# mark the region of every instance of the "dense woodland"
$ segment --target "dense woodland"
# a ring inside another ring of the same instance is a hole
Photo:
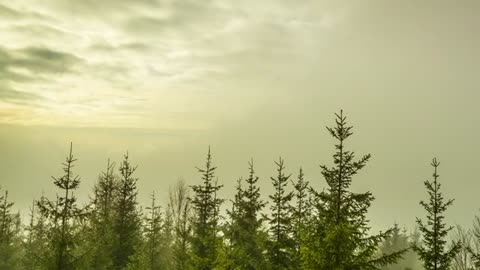
[[[140,206],[137,200],[137,186],[136,165],[126,153],[119,165],[109,161],[94,187],[88,205],[79,205],[74,193],[81,183],[81,178],[74,173],[75,159],[71,147],[59,174],[52,182],[58,192],[55,198],[40,196],[32,202],[28,221],[21,223],[20,214],[13,211],[14,204],[4,189],[0,198],[0,270],[81,270],[85,269],[106,270],[148,269],[152,270],[269,269],[367,270],[372,269],[392,270],[419,269],[480,269],[480,218],[474,218],[472,229],[451,226],[443,215],[454,201],[443,197],[439,175],[440,163],[433,158],[431,179],[425,182],[425,197],[418,200],[425,210],[424,215],[417,218],[417,228],[410,232],[395,224],[376,235],[370,232],[367,212],[374,199],[372,192],[353,193],[349,185],[367,164],[370,158],[369,154],[358,157],[346,146],[352,134],[352,128],[347,123],[342,111],[336,115],[334,126],[326,129],[335,140],[332,159],[329,165],[321,165],[323,179],[309,179],[301,168],[292,173],[281,157],[275,163],[277,168],[270,178],[273,189],[267,200],[262,200],[253,160],[247,164],[244,177],[240,177],[236,183],[236,195],[230,201],[217,195],[224,185],[215,175],[216,169],[210,148],[207,154],[205,164],[198,168],[199,177],[195,185],[189,186],[181,180],[170,188],[168,205],[159,205],[153,192],[150,205]],[[325,181],[327,188],[319,191],[311,187],[308,181]]]

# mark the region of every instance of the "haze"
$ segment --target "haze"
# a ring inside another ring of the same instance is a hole
[[[440,178],[445,196],[457,199],[447,214],[447,222],[469,226],[480,205],[478,201],[480,182],[478,178],[480,71],[480,2],[476,1],[230,1],[106,0],[100,1],[30,0],[0,1],[0,185],[9,191],[17,209],[24,211],[44,191],[48,196],[55,194],[50,176],[58,176],[71,141],[78,159],[76,171],[82,178],[79,197],[86,200],[99,173],[106,168],[108,158],[118,162],[128,149],[133,164],[139,164],[138,172],[141,203],[146,203],[152,190],[156,190],[165,202],[169,186],[181,177],[191,184],[200,182],[195,166],[201,166],[210,144],[220,181],[224,186],[221,197],[233,198],[235,179],[247,175],[247,161],[254,158],[265,198],[272,190],[268,177],[275,173],[274,160],[281,156],[285,158],[288,171],[295,173],[303,166],[308,180],[319,188],[325,186],[318,164],[330,164],[334,145],[324,126],[334,124],[334,113],[343,108],[356,133],[348,145],[358,154],[371,153],[373,158],[369,165],[354,181],[353,188],[358,191],[372,191],[376,198],[369,214],[375,229],[385,228],[396,222],[412,228],[416,216],[423,216],[423,211],[418,202],[427,197],[422,183],[431,177],[430,161],[435,155],[440,161]]]

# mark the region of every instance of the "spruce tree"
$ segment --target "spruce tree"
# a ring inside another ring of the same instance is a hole
[[[151,206],[147,207],[148,214],[145,220],[146,221],[145,228],[147,249],[149,269],[154,270],[160,269],[159,258],[160,253],[159,249],[161,244],[160,242],[160,236],[163,224],[162,217],[161,208],[156,203],[155,193],[152,193],[151,200]]]
[[[138,179],[133,176],[137,168],[130,163],[128,153],[124,157],[119,168],[120,176],[118,187],[118,196],[114,204],[115,215],[113,219],[113,229],[115,237],[116,238],[112,249],[113,257],[113,265],[115,270],[119,270],[124,268],[132,262],[133,256],[140,247],[141,245],[141,216],[138,205],[137,198],[137,183]]]
[[[404,251],[395,252],[377,257],[376,252],[379,245],[392,231],[391,229],[376,235],[369,235],[368,219],[366,215],[374,197],[370,192],[356,193],[350,191],[350,186],[355,175],[364,167],[371,157],[370,153],[355,161],[355,153],[346,149],[346,141],[352,134],[352,127],[347,125],[346,118],[341,110],[340,114],[336,114],[336,126],[332,128],[326,127],[330,134],[337,142],[335,146],[336,151],[333,156],[334,167],[321,166],[322,174],[328,185],[327,189],[321,192],[314,192],[315,199],[319,210],[319,217],[322,231],[316,233],[320,239],[320,244],[316,246],[317,250],[309,250],[309,269],[341,270],[364,269],[373,269],[393,263],[399,259]]]
[[[286,175],[285,170],[284,161],[281,157],[278,162],[275,162],[277,169],[277,176],[271,178],[272,183],[275,191],[274,194],[269,196],[272,202],[270,207],[271,213],[269,220],[269,225],[270,239],[268,248],[269,263],[272,269],[276,270],[287,269],[291,269],[294,261],[294,253],[295,243],[292,236],[292,224],[291,205],[291,201],[293,197],[293,192],[287,191],[287,186],[291,175]]]
[[[438,180],[439,177],[438,172],[439,163],[435,157],[430,165],[434,168],[433,181],[426,181],[424,182],[429,198],[428,202],[422,201],[420,203],[427,212],[427,223],[424,223],[421,219],[417,218],[417,223],[423,239],[423,247],[416,246],[415,249],[423,263],[425,270],[444,270],[449,269],[452,261],[460,250],[461,246],[459,242],[455,242],[449,247],[447,247],[447,233],[454,228],[451,226],[447,227],[444,214],[448,207],[452,205],[454,201],[453,199],[445,200],[440,190],[441,185]]]
[[[76,160],[72,153],[72,145],[71,143],[69,153],[63,166],[63,174],[59,177],[52,177],[55,186],[59,188],[63,194],[57,197],[56,201],[51,201],[45,198],[36,203],[42,213],[48,218],[50,225],[50,243],[53,253],[53,260],[50,265],[50,269],[59,270],[66,270],[75,269],[75,263],[77,258],[75,256],[75,248],[76,244],[74,240],[76,226],[75,228],[74,224],[78,219],[83,218],[85,214],[83,210],[78,207],[76,203],[77,200],[73,192],[79,187],[80,181],[80,177],[73,174],[74,163]]]
[[[32,206],[30,209],[29,222],[25,229],[26,234],[26,238],[23,242],[23,246],[22,269],[29,270],[48,270],[47,263],[50,251],[48,243],[49,242],[48,235],[48,226],[46,216],[40,211],[38,211],[37,200],[33,200]],[[46,198],[42,195],[38,201],[42,201]]]
[[[5,191],[3,195],[0,195],[0,270],[5,270],[18,269],[20,260],[20,219],[19,214],[12,213],[12,208],[14,203],[9,201],[8,195],[8,191]]]
[[[304,173],[302,168],[300,168],[296,183],[293,181],[295,204],[292,209],[293,237],[295,244],[294,253],[294,261],[295,269],[299,269],[302,264],[302,258],[301,251],[304,246],[304,235],[307,223],[308,218],[311,213],[310,205],[308,199],[308,194],[309,182],[304,179]]]
[[[221,189],[222,185],[217,185],[214,179],[216,167],[212,163],[211,151],[209,147],[205,164],[205,168],[197,168],[202,178],[203,184],[191,186],[194,193],[191,201],[194,213],[193,222],[193,234],[191,243],[193,259],[193,268],[197,270],[210,270],[214,268],[216,260],[218,241],[217,236],[218,220],[219,222],[218,210],[223,200],[217,198],[217,192]]]
[[[229,259],[231,260],[231,269],[247,270],[250,269],[266,269],[266,261],[263,253],[266,239],[265,234],[262,230],[263,219],[260,215],[261,211],[266,204],[260,197],[260,189],[257,184],[259,178],[255,174],[253,160],[249,164],[249,174],[245,181],[247,187],[243,188],[241,183],[242,179],[239,179],[236,189],[237,190],[231,211],[227,211],[230,217],[230,223],[228,227],[228,235],[230,247]]]
[[[409,238],[405,230],[401,230],[398,224],[396,222],[392,229],[392,233],[381,243],[380,248],[380,254],[390,254],[402,250],[408,250],[403,258],[399,260],[394,264],[382,267],[381,269],[386,270],[403,270],[406,268],[413,268],[413,264],[407,260],[409,258],[410,246]]]
[[[118,194],[118,180],[115,174],[114,175],[115,164],[108,160],[106,170],[100,174],[99,179],[94,188],[94,198],[92,204],[93,209],[90,214],[89,225],[89,233],[87,241],[87,245],[92,245],[86,249],[89,249],[91,255],[90,257],[89,268],[96,270],[104,270],[113,268],[112,249],[114,247],[115,237],[113,225],[115,216],[114,209],[115,201]]]

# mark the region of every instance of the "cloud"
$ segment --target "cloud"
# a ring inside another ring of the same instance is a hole
[[[16,89],[29,88],[28,86],[37,82],[48,81],[55,79],[58,74],[72,72],[75,65],[82,63],[81,59],[71,54],[57,51],[51,49],[38,47],[30,47],[19,49],[8,49],[0,46],[0,101],[9,102],[16,104],[26,104],[30,103],[39,105],[37,101],[43,100],[42,94],[37,94],[31,91],[24,91]]]
[[[0,4],[0,18],[17,18],[21,16],[21,14],[17,11],[9,7]]]
[[[72,54],[41,47],[30,47],[19,49],[7,49],[3,47],[0,47],[0,79],[3,80],[21,83],[44,78],[38,76],[69,72],[73,71],[74,66],[82,62],[80,58]]]
[[[8,84],[2,84],[0,81],[0,100],[12,102],[17,103],[22,103],[41,99],[41,97],[35,94],[30,93],[16,90],[10,88]]]

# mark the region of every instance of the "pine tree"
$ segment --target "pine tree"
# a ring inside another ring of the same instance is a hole
[[[444,221],[445,217],[443,213],[453,204],[454,200],[452,199],[445,201],[440,190],[441,185],[438,180],[439,176],[437,171],[440,164],[435,157],[430,165],[434,168],[433,181],[426,181],[424,182],[429,198],[428,202],[422,201],[419,203],[423,206],[427,213],[427,223],[425,224],[421,219],[417,218],[417,223],[422,234],[423,240],[423,246],[415,248],[421,259],[426,270],[444,270],[449,269],[451,262],[459,251],[461,247],[459,242],[454,242],[451,247],[447,248],[447,234],[453,227],[448,227]]]
[[[146,236],[146,240],[148,259],[149,270],[156,270],[161,269],[160,260],[160,249],[159,251],[161,245],[160,240],[163,223],[161,209],[156,203],[155,193],[152,193],[151,200],[151,206],[147,208],[148,212],[148,216],[146,218],[145,230]]]
[[[38,247],[39,243],[35,243],[36,238],[35,229],[35,220],[36,212],[35,205],[36,203],[34,199],[31,207],[29,217],[29,222],[25,229],[27,235],[23,245],[24,255],[23,253],[22,264],[23,269],[28,270],[34,270],[40,268],[39,259],[39,254]]]
[[[266,261],[263,254],[266,238],[262,229],[263,218],[260,217],[261,209],[267,204],[260,199],[260,189],[257,185],[259,178],[255,174],[253,160],[249,164],[249,174],[245,181],[246,187],[242,187],[242,179],[239,179],[236,188],[237,192],[232,206],[232,210],[228,212],[231,221],[228,227],[228,235],[230,247],[229,258],[231,262],[231,269],[247,270],[250,269],[266,269]]]
[[[374,197],[370,192],[360,193],[354,193],[349,190],[353,177],[364,167],[370,158],[370,154],[364,156],[355,162],[355,153],[345,149],[346,140],[352,135],[352,127],[347,125],[346,118],[341,110],[340,114],[336,114],[336,126],[332,128],[326,127],[331,136],[337,140],[335,147],[336,151],[333,156],[334,166],[330,168],[324,165],[321,166],[323,175],[329,188],[321,192],[314,192],[317,207],[322,231],[316,233],[321,240],[319,245],[315,246],[319,250],[309,250],[308,255],[310,262],[306,263],[310,269],[341,270],[364,269],[373,269],[393,263],[399,259],[404,251],[397,252],[379,257],[375,256],[379,245],[392,231],[391,229],[376,235],[369,235],[368,221],[366,215]]]
[[[379,249],[381,255],[386,254],[390,254],[402,250],[408,250],[403,258],[399,260],[394,264],[382,267],[381,269],[386,270],[403,270],[406,268],[412,268],[415,266],[407,260],[409,255],[410,249],[410,245],[409,238],[405,230],[401,230],[398,224],[396,222],[392,229],[392,233],[382,242],[380,246],[380,251]]]
[[[193,235],[191,243],[192,247],[193,263],[194,269],[199,270],[210,270],[214,268],[216,260],[218,240],[217,237],[217,231],[219,218],[218,213],[219,207],[222,202],[217,196],[217,192],[221,189],[222,185],[217,185],[214,179],[214,175],[216,168],[212,163],[211,153],[209,147],[206,162],[204,169],[197,168],[199,172],[202,176],[203,184],[192,186],[194,196],[191,201],[194,213],[193,226]]]
[[[115,270],[119,270],[124,268],[131,263],[136,252],[141,247],[141,216],[138,205],[137,198],[138,193],[136,184],[138,180],[133,175],[137,168],[137,167],[130,164],[128,153],[126,153],[119,169],[120,173],[120,177],[118,185],[118,196],[114,204],[115,215],[113,219],[113,230],[116,238],[112,249],[113,255],[113,265]]]
[[[50,229],[50,245],[53,250],[53,259],[50,269],[61,270],[66,270],[75,269],[75,265],[76,259],[74,253],[76,244],[74,241],[75,229],[74,222],[79,219],[84,217],[85,213],[76,204],[77,200],[73,193],[79,187],[80,181],[80,176],[74,176],[72,171],[75,160],[72,153],[72,145],[71,143],[69,153],[63,166],[63,175],[60,177],[52,177],[54,184],[63,192],[63,196],[57,196],[57,201],[51,201],[45,198],[36,203],[42,213],[47,217],[52,225]]]
[[[20,235],[20,219],[19,214],[12,214],[12,208],[14,203],[9,201],[8,196],[8,191],[5,191],[3,195],[0,195],[0,270],[5,270],[16,269],[19,267],[20,247],[20,243],[19,239]]]
[[[94,198],[92,204],[93,209],[90,214],[89,222],[88,237],[86,244],[89,246],[85,247],[90,251],[90,256],[89,269],[102,270],[111,269],[113,266],[112,253],[112,249],[114,246],[115,236],[113,227],[115,214],[114,211],[115,201],[118,194],[118,180],[114,172],[115,164],[108,160],[106,170],[100,174],[99,179],[94,188]]]
[[[190,269],[191,262],[190,261],[190,241],[192,228],[190,223],[191,217],[191,210],[189,198],[189,190],[184,180],[179,180],[169,192],[169,202],[168,206],[172,219],[174,232],[173,259],[174,269],[179,270],[185,270]]]
[[[293,257],[294,253],[295,243],[292,237],[292,228],[291,201],[293,197],[293,192],[288,192],[286,189],[291,175],[286,175],[285,171],[284,161],[281,157],[278,162],[275,162],[277,169],[277,176],[271,178],[275,193],[269,197],[272,201],[270,208],[272,214],[269,220],[270,229],[269,254],[269,263],[272,269],[276,270],[287,269],[291,269],[294,261]]]
[[[301,251],[304,247],[303,240],[308,218],[311,213],[310,205],[308,201],[308,194],[309,182],[304,179],[304,173],[302,168],[300,168],[296,183],[292,181],[294,189],[295,205],[292,212],[292,219],[294,236],[293,238],[295,243],[294,254],[294,265],[296,269],[299,269],[302,264],[302,258]]]
[[[46,216],[40,211],[38,211],[37,204],[38,200],[33,200],[32,206],[30,209],[29,222],[25,229],[26,237],[23,242],[23,246],[22,269],[27,270],[46,270],[48,269],[46,261],[49,257],[48,234],[48,228],[46,222]],[[39,201],[45,200],[45,197],[42,195]]]

